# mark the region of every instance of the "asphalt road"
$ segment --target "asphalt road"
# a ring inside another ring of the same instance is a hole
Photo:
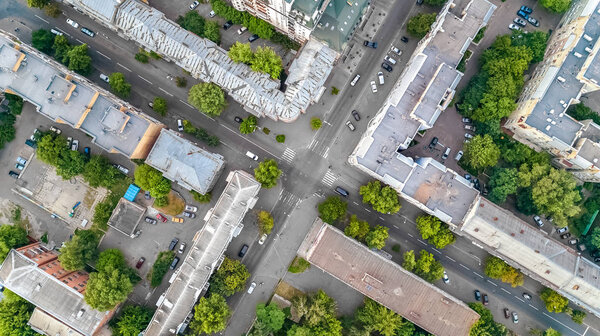
[[[239,104],[232,101],[223,115],[215,120],[204,115],[186,104],[187,89],[177,88],[167,75],[181,76],[181,68],[163,61],[153,61],[148,65],[139,63],[132,57],[138,50],[134,42],[122,40],[113,32],[70,8],[63,8],[68,17],[99,33],[95,38],[90,38],[67,24],[64,16],[54,19],[45,16],[41,11],[28,9],[22,1],[10,0],[0,3],[0,28],[18,35],[21,40],[30,44],[30,31],[41,28],[56,28],[66,33],[73,43],[88,43],[96,71],[89,77],[100,85],[107,85],[98,78],[99,73],[123,72],[133,88],[129,101],[173,128],[177,118],[185,118],[219,136],[224,146],[206,149],[222,154],[236,168],[253,168],[256,163],[244,156],[245,151],[250,150],[261,158],[277,158],[284,173],[277,190],[263,191],[268,196],[260,198],[257,208],[271,208],[277,225],[264,246],[252,246],[244,261],[252,274],[260,274],[268,255],[278,253],[276,240],[294,230],[287,224],[295,208],[315,202],[325,194],[331,194],[331,186],[342,185],[351,192],[349,211],[374,224],[384,224],[392,229],[390,241],[399,241],[404,249],[425,248],[435,253],[449,270],[451,285],[439,284],[441,288],[466,301],[472,301],[472,291],[476,288],[490,295],[490,308],[499,322],[504,320],[501,310],[504,306],[518,311],[520,318],[519,331],[527,326],[552,327],[566,335],[589,335],[597,331],[573,324],[565,314],[547,314],[537,298],[529,304],[520,299],[521,288],[514,289],[484,277],[479,262],[487,254],[461,237],[454,246],[438,252],[418,240],[414,225],[406,225],[422,212],[406,202],[398,216],[379,215],[362,205],[358,197],[358,187],[371,179],[347,164],[347,157],[357,143],[369,120],[378,110],[401,72],[417,41],[413,39],[406,45],[398,40],[405,33],[402,27],[415,8],[411,0],[396,1],[389,10],[387,18],[373,40],[379,41],[380,48],[366,51],[355,73],[361,74],[362,78],[355,87],[346,86],[350,76],[336,68],[327,83],[342,89],[339,96],[324,95],[319,104],[310,108],[306,115],[322,115],[325,126],[315,134],[298,126],[302,119],[291,125],[276,125],[266,122],[275,134],[280,130],[294,136],[297,141],[292,149],[278,144],[270,137],[258,132],[250,136],[240,136],[232,116],[247,116]],[[250,325],[252,313],[256,300],[268,299],[270,292],[266,291],[260,296],[256,291],[251,301],[243,291],[229,300],[235,311],[232,321],[242,321],[231,325],[225,334],[238,334]],[[403,54],[393,72],[386,75],[386,84],[378,87],[376,95],[371,92],[369,83],[381,69],[380,62],[392,44],[402,48]],[[146,104],[156,96],[167,98],[170,112],[166,118],[159,118]],[[358,110],[363,119],[359,122],[353,122],[357,129],[353,133],[344,125],[352,109]],[[278,269],[270,269],[271,275],[284,274],[293,255],[287,260],[282,258]],[[245,229],[239,239],[246,241],[256,240],[255,231]],[[527,278],[525,288],[534,292],[540,285]],[[299,230],[289,241],[299,244],[304,236]],[[585,322],[599,325],[596,318],[589,316]],[[238,255],[233,245],[227,255]],[[188,88],[197,82],[188,76]],[[355,42],[362,43],[361,37],[355,36]]]

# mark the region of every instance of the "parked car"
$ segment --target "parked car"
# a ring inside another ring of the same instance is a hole
[[[538,19],[537,21],[536,19],[532,17],[528,17],[527,20],[529,23],[536,27],[539,27],[540,23],[539,25]]]
[[[34,149],[38,148],[37,147],[37,143],[36,142],[29,139],[26,139],[25,142],[26,145],[32,147]]]
[[[527,22],[521,18],[516,18],[512,21],[516,24],[520,26],[525,27],[527,23]]]
[[[172,217],[172,222],[178,223],[182,223],[184,222],[183,218],[177,217]]]
[[[463,155],[463,151],[459,151],[455,157],[455,160],[458,161],[462,158]]]
[[[446,272],[447,271],[444,271],[442,279],[444,283],[449,284],[450,281],[448,276]]]
[[[170,266],[170,269],[173,270],[176,268],[180,260],[180,258],[179,257],[175,257],[172,262]]]
[[[504,308],[504,315],[506,319],[507,317],[507,320],[510,316],[510,312],[508,308]]]
[[[416,0],[416,4],[420,6],[421,5],[423,4],[424,0]]]
[[[508,28],[515,31],[520,31],[521,29],[520,27],[512,23],[508,25]]]
[[[390,51],[398,55],[399,57],[402,53],[402,51],[398,50],[400,49],[392,45]]]
[[[377,93],[377,89],[375,81],[371,81],[370,83],[372,92],[375,93]]]
[[[38,141],[38,140],[41,135],[41,133],[36,127],[33,131],[32,135],[30,136],[30,140],[34,141]]]
[[[152,199],[151,198],[150,192],[146,190],[144,193],[144,198],[148,200]]]
[[[537,215],[536,214],[533,218],[535,222],[540,228],[543,227],[544,224],[540,217]]]
[[[187,205],[186,203],[185,207],[185,211],[193,212],[197,212],[198,208],[195,206]]]
[[[233,22],[229,20],[230,21],[228,21],[223,25],[223,29],[226,30],[228,30],[233,24]]]
[[[335,191],[335,192],[344,197],[348,197],[349,196],[349,192],[343,188],[338,186],[334,189]]]
[[[382,68],[389,72],[391,72],[393,70],[392,66],[384,62],[384,63],[381,64]]]
[[[145,262],[145,258],[143,257],[141,257],[136,264],[135,268],[136,267],[138,269],[140,269],[144,263]]]
[[[433,137],[428,146],[429,149],[431,149],[435,148],[438,143],[439,139],[437,137]]]
[[[94,32],[88,28],[84,27],[82,27],[81,30],[83,33],[91,37],[94,37],[96,35],[95,32]]]
[[[397,63],[396,60],[391,57],[386,55],[384,58],[384,61],[386,61],[393,65],[395,65]]]
[[[470,123],[473,121],[469,118],[463,117],[462,120],[463,123]]]
[[[470,182],[472,180],[472,176],[469,174],[464,174],[464,178],[468,181]]]
[[[528,300],[531,300],[531,295],[525,292],[522,294],[523,298],[524,298]]]
[[[483,294],[483,299],[482,301],[483,305],[488,305],[489,303],[489,299],[487,294]]]
[[[236,121],[238,123],[242,123],[243,121],[243,119],[237,116],[234,117],[234,121]]]
[[[145,222],[149,223],[150,224],[156,225],[157,224],[157,220],[150,217],[145,217]]]
[[[193,10],[199,5],[199,1],[195,1],[191,4],[190,4],[189,8],[192,10]]]
[[[361,76],[358,73],[350,83],[351,86],[355,86],[356,84],[359,80]]]
[[[157,219],[163,222],[163,223],[166,222],[167,222],[167,218],[163,215],[159,213],[156,215],[156,219]]]
[[[71,147],[72,139],[73,141],[72,137],[67,137],[67,143],[66,143],[68,148],[69,148]]]
[[[579,241],[575,238],[570,239],[568,242],[570,245],[576,245],[578,242]]]
[[[567,239],[571,237],[571,233],[567,233],[569,232],[562,234],[560,237],[563,239]]]
[[[169,243],[169,247],[168,250],[173,251],[175,247],[179,241],[178,238],[173,238],[170,244]]]
[[[471,130],[470,131],[474,132],[476,131],[476,127],[475,126],[466,124],[465,126],[464,124],[464,128],[467,130]]]
[[[178,131],[182,132],[184,129],[183,124],[181,119],[177,119],[177,125]]]
[[[533,10],[532,8],[525,6],[521,6],[520,10],[528,14],[532,14]]]
[[[76,138],[72,143],[71,148],[72,151],[77,151],[78,149],[79,142]]]
[[[180,244],[178,251],[179,254],[181,254],[185,251],[186,245],[186,243],[184,242]]]
[[[79,24],[71,19],[69,18],[67,18],[66,21],[68,24],[75,28],[78,28],[79,26]]]
[[[258,156],[249,151],[247,151],[246,156],[254,160],[255,161],[259,160],[258,159]]]
[[[63,132],[61,130],[56,127],[52,126],[51,125],[49,129],[51,129],[49,130],[57,134],[58,135],[59,135]]]
[[[360,117],[359,113],[355,110],[354,109],[351,113],[354,118],[356,121],[360,121],[361,118]]]
[[[251,35],[248,39],[249,42],[251,43],[259,39],[259,36],[255,34]]]
[[[376,42],[368,41],[364,41],[363,45],[374,49],[376,49],[378,45],[378,43]]]
[[[238,29],[237,33],[240,35],[244,33],[242,32],[244,32],[248,29],[246,27],[242,26],[242,27]]]
[[[408,43],[409,39],[405,36],[402,36],[401,39],[402,42],[407,43]]]
[[[120,171],[122,173],[126,175],[129,173],[129,169],[119,164],[113,164],[113,168],[114,167]]]
[[[104,81],[107,83],[109,83],[109,77],[106,75],[101,73],[99,77]],[[152,105],[149,107],[153,107],[153,103]]]
[[[248,294],[252,294],[256,286],[256,283],[254,282],[252,282],[247,291]]]
[[[247,252],[249,248],[247,244],[243,244],[243,245],[238,254],[238,257],[243,258]]]
[[[259,240],[258,243],[259,245],[263,245],[267,238],[267,234],[263,234]]]
[[[26,164],[27,160],[20,156],[18,156],[16,160],[17,163],[24,165]]]
[[[24,165],[17,163],[16,162],[15,167],[17,170],[22,170],[24,169]]]
[[[476,301],[480,301],[481,299],[481,294],[479,290],[475,290],[474,293],[475,299]]]
[[[568,230],[568,226],[564,226],[566,227],[558,228],[557,231],[556,229],[557,233],[561,234],[567,232]]]
[[[528,20],[529,16],[529,15],[521,10],[520,9],[517,13],[517,15],[527,20]]]
[[[385,83],[383,72],[379,71],[377,75],[378,76],[379,84],[382,85]]]
[[[352,122],[348,120],[346,123],[346,126],[352,131],[356,130],[355,129],[355,126],[351,123]]]
[[[196,216],[196,214],[191,212],[185,211],[184,210],[183,215],[186,217],[191,218],[195,218]]]
[[[19,178],[19,173],[16,172],[11,170],[10,172],[9,170],[9,176],[14,178],[17,179]]]
[[[599,261],[600,263],[600,257],[595,257],[594,260],[594,262],[598,263]]]
[[[209,17],[212,18],[215,16],[216,16],[216,14],[212,9],[209,13]]]
[[[464,137],[467,139],[469,139],[473,138],[473,135],[469,133],[465,133]]]
[[[54,34],[59,36],[63,36],[64,35],[63,32],[59,31],[55,29],[51,29],[50,32]]]
[[[447,147],[445,151],[442,155],[442,160],[446,160],[448,157],[451,151],[451,148],[449,147]]]
[[[514,325],[515,324],[517,324],[519,320],[518,321],[518,316],[516,312],[512,312],[512,317]]]

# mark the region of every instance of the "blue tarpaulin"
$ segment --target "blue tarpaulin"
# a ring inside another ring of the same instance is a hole
[[[128,200],[132,202],[134,202],[135,199],[141,188],[133,184],[130,184],[129,188],[128,189],[123,197]]]

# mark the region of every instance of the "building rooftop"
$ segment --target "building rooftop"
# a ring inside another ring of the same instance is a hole
[[[209,152],[180,137],[172,130],[163,129],[160,134],[154,146],[144,162],[162,172],[164,177],[176,182],[180,185],[189,190],[194,190],[202,194],[206,194],[213,187],[225,165],[224,157],[219,154]]]
[[[78,8],[82,9],[86,9],[90,11],[92,15],[101,19],[109,22],[113,20],[119,6],[124,0],[70,0],[71,3]]]
[[[480,198],[476,205],[471,218],[460,229],[473,240],[484,247],[489,251],[543,284],[558,291],[564,296],[598,315],[600,314],[600,267],[579,255],[575,250],[550,237],[544,232],[524,222],[515,216],[484,198]]]
[[[138,226],[145,214],[147,209],[122,197],[114,210],[108,222],[108,225],[118,231],[128,236],[133,236],[135,233]]]
[[[38,266],[36,262],[30,259],[20,252],[12,249],[0,267],[0,280],[3,285],[21,297],[82,334],[91,336],[111,312],[99,312],[86,304],[82,293],[70,287]]]
[[[326,43],[330,47],[342,53],[353,33],[358,26],[361,18],[364,14],[369,5],[370,1],[366,0],[330,0],[325,2],[326,8],[318,22],[317,26],[312,33],[312,36]]]
[[[136,110],[127,103],[118,99],[111,94],[98,87],[86,79],[70,72],[55,61],[24,44],[16,46],[6,35],[0,34],[0,89],[20,95],[24,99],[36,106],[37,111],[53,121],[64,123],[74,128],[79,128],[92,137],[95,144],[109,152],[117,152],[129,157],[145,157],[158,133],[161,124]]]
[[[343,232],[317,218],[298,250],[298,254],[313,265],[330,274],[347,285],[399,314],[429,332],[438,336],[454,336],[469,335],[470,328],[479,318],[478,314],[461,301],[448,294],[389,260],[370,250],[359,242],[349,237],[345,236]]]
[[[189,252],[176,272],[176,277],[165,293],[164,300],[155,313],[144,334],[148,336],[161,336],[175,334],[207,287],[210,276],[220,263],[234,232],[240,224],[247,211],[253,207],[257,200],[257,195],[261,187],[260,183],[249,174],[243,171],[231,171],[227,179],[228,183],[214,207],[206,213],[204,226],[195,235]]]
[[[71,328],[67,325],[56,319],[49,314],[40,309],[36,307],[33,312],[27,324],[35,331],[43,335],[60,336],[82,336],[84,335]]]

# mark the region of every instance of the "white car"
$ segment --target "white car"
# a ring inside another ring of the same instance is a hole
[[[259,242],[258,240],[259,245],[263,245],[267,238],[267,234],[263,234],[259,240]]]
[[[181,254],[183,253],[186,247],[186,243],[184,242],[182,243],[181,243],[179,248],[178,253]]]
[[[392,45],[390,50],[399,56],[402,54],[402,51],[401,51],[396,47]]]
[[[393,65],[395,65],[397,63],[396,60],[389,56],[385,56],[384,59],[386,61],[392,64]]]
[[[450,281],[446,272],[447,271],[444,271],[442,279],[444,283],[449,284]]]
[[[247,291],[248,294],[252,294],[252,293],[254,290],[256,286],[256,283],[254,282],[253,281]]]
[[[381,71],[377,73],[378,77],[380,86],[381,85],[385,84],[384,83],[384,76],[382,72]]]
[[[106,75],[101,73],[99,77],[104,81],[107,83],[109,83],[109,77]]]
[[[358,81],[359,80],[361,76],[358,73],[351,82],[350,84],[351,86],[355,86]]]
[[[77,151],[78,149],[79,141],[76,139],[72,141],[71,150],[73,151]]]
[[[212,18],[217,14],[215,12],[211,10],[209,14],[209,17]]]
[[[376,81],[375,83],[375,81],[371,81],[370,84],[371,84],[371,88],[373,93],[377,93]]]
[[[473,135],[469,133],[465,133],[464,137],[467,139],[469,139],[473,138]]]
[[[68,18],[67,18],[66,22],[70,25],[75,28],[78,28],[79,26],[80,25],[76,22]]]
[[[185,211],[194,212],[195,212],[199,209],[195,206],[187,205],[185,205]]]
[[[508,28],[515,31],[520,31],[521,29],[522,28],[512,23],[510,24],[509,24]]]
[[[195,1],[191,4],[190,4],[189,8],[192,10],[196,8],[199,5],[199,1]]]
[[[178,119],[177,122],[178,131],[182,132],[184,129],[182,122],[182,120],[180,119]]]
[[[455,160],[458,161],[462,158],[463,155],[463,151],[459,151],[455,157]]]
[[[50,126],[50,131],[51,131],[57,134],[58,135],[59,135],[63,132],[61,130],[53,126]]]

